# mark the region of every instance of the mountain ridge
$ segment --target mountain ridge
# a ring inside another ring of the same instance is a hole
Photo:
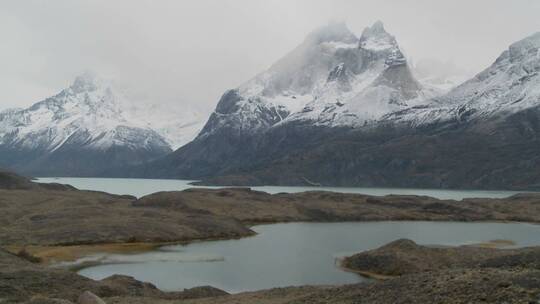
[[[370,186],[493,189],[540,189],[540,159],[535,153],[540,147],[540,115],[536,81],[540,59],[536,34],[510,46],[490,67],[442,96],[430,96],[414,77],[398,47],[378,47],[384,43],[363,44],[378,46],[376,52],[361,49],[359,37],[357,46],[342,47],[344,42],[332,41],[332,45],[340,45],[339,50],[333,47],[332,52],[339,60],[343,54],[368,54],[369,60],[362,60],[362,56],[353,57],[352,61],[328,65],[325,73],[313,72],[324,81],[321,100],[302,101],[303,107],[300,111],[280,113],[279,107],[267,108],[243,96],[243,92],[262,92],[260,99],[267,97],[263,92],[272,92],[275,100],[275,87],[268,71],[247,82],[250,86],[232,90],[223,95],[213,115],[224,115],[217,118],[211,116],[204,130],[194,141],[161,159],[133,170],[128,174],[157,177],[202,179],[204,184],[238,185],[262,184],[283,185],[303,185],[310,181],[318,184],[336,186]],[[350,92],[350,80],[355,71],[365,71],[366,66],[381,67],[361,89],[365,94],[357,94],[351,99],[335,99]],[[251,128],[249,124],[236,128],[235,121],[226,119],[232,117],[244,124],[253,113],[265,115],[264,125]],[[304,87],[295,87],[295,91],[284,94],[280,104],[298,99],[302,88],[313,88],[313,75],[309,75]],[[382,24],[377,24],[363,33],[381,33]],[[517,103],[512,99],[521,88],[526,97]],[[246,116],[236,116],[246,104],[252,106],[245,108]],[[396,39],[389,34],[384,40],[392,42]],[[299,83],[285,82],[291,88]],[[494,106],[482,112],[485,104]],[[371,114],[362,120],[358,114]],[[500,109],[515,109],[507,113]],[[359,110],[353,112],[355,104]]]
[[[6,109],[0,113],[0,145],[1,165],[25,173],[33,175],[90,176],[98,174],[110,167],[135,164],[158,158],[172,151],[171,142],[185,140],[194,135],[182,134],[185,138],[178,138],[178,131],[167,139],[167,125],[161,124],[165,130],[152,128],[147,119],[151,119],[153,113],[147,109],[139,109],[119,90],[111,83],[98,77],[95,73],[86,72],[77,77],[69,87],[50,97],[36,103],[25,109]],[[188,133],[194,133],[198,127],[197,121],[187,121]],[[175,124],[179,119],[163,120],[169,123]]]

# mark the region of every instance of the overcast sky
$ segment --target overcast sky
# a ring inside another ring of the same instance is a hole
[[[380,19],[384,22],[386,29],[396,37],[408,56],[414,59],[437,59],[443,61],[452,61],[466,70],[477,72],[486,67],[511,43],[540,30],[540,0],[365,0],[197,0],[157,1],[129,0],[119,1],[77,0],[19,1],[0,0],[0,108],[27,106],[53,94],[70,84],[75,76],[88,69],[129,86],[138,93],[160,102],[174,102],[206,111],[214,107],[219,97],[226,89],[235,87],[262,71],[302,41],[308,32],[331,21],[345,21],[354,33],[360,34],[363,28]]]

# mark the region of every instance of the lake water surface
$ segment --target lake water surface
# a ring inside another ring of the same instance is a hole
[[[184,189],[198,187],[188,184],[193,181],[185,180],[147,179],[113,178],[76,178],[68,177],[64,178],[50,177],[37,178],[37,182],[52,183],[50,182],[69,184],[74,186],[80,189],[89,190],[103,191],[115,194],[130,194],[139,197],[160,191],[179,191]],[[468,197],[503,198],[518,193],[513,191],[493,191],[471,190],[451,190],[429,189],[382,188],[342,187],[298,187],[276,186],[256,186],[258,187],[250,187],[255,190],[264,191],[270,193],[276,193],[283,192],[292,193],[317,190],[322,190],[346,193],[358,193],[372,195],[386,195],[391,194],[414,195],[425,195],[442,199],[454,199],[459,200]],[[207,188],[220,188],[218,187],[204,187]]]
[[[100,255],[89,259],[99,259],[108,264],[82,269],[79,274],[95,279],[101,279],[114,274],[130,275],[140,280],[151,282],[165,290],[179,290],[196,286],[209,285],[231,292],[249,291],[284,286],[299,285],[342,284],[359,282],[365,279],[355,274],[343,271],[336,264],[336,259],[354,253],[375,248],[400,238],[408,238],[422,244],[454,245],[478,243],[498,239],[513,240],[517,246],[540,245],[540,225],[513,223],[465,223],[443,222],[382,222],[352,223],[292,223],[254,226],[257,236],[236,240],[200,242],[182,246],[170,246],[148,253],[129,255]]]
[[[101,279],[114,274],[130,275],[140,280],[151,282],[165,290],[179,290],[196,286],[209,285],[232,292],[264,289],[283,286],[318,284],[344,284],[366,280],[358,275],[341,270],[336,264],[336,258],[375,248],[400,238],[408,238],[422,244],[453,245],[478,243],[498,239],[513,240],[517,246],[540,245],[540,226],[531,224],[426,222],[361,222],[355,223],[294,223],[257,226],[253,228],[259,234],[245,239],[193,243],[185,246],[170,246],[148,253],[128,255],[115,255],[101,254],[85,258],[85,260],[98,261],[104,264],[80,270],[80,274],[95,279]],[[154,192],[180,190],[194,187],[184,180],[135,179],[114,178],[39,178],[38,182],[53,182],[70,184],[80,189],[103,191],[118,194],[129,194],[140,197]],[[295,187],[281,187],[265,186],[251,188],[271,193],[286,192],[292,193],[313,190],[324,190],[347,193],[360,193],[374,195],[403,194],[426,195],[442,199],[462,199],[468,197],[481,197],[500,198],[516,194],[512,191],[471,191],[449,190],[382,188]]]

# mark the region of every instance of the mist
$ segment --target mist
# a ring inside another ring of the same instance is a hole
[[[456,71],[472,75],[486,67],[511,43],[540,30],[540,1],[528,0],[504,1],[500,0],[456,1],[373,1],[316,1],[310,0],[288,1],[251,0],[143,1],[73,1],[67,0],[45,1],[4,1],[0,3],[0,35],[3,39],[0,48],[0,109],[27,106],[56,93],[70,84],[77,75],[89,69],[104,77],[112,79],[129,89],[134,99],[162,103],[169,103],[203,112],[211,112],[220,95],[227,89],[236,87],[270,66],[275,61],[299,44],[310,31],[331,21],[345,21],[353,32],[357,34],[377,20],[382,20],[387,30],[395,36],[409,58],[415,61],[440,62]]]

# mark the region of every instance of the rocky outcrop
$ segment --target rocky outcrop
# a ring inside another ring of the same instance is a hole
[[[84,291],[79,297],[77,301],[78,304],[107,304],[103,300],[91,292],[89,291]]]
[[[395,276],[452,269],[494,268],[500,269],[518,267],[540,269],[540,248],[507,249],[485,248],[473,246],[447,247],[423,246],[417,244],[410,240],[400,239],[376,249],[360,253],[344,259],[342,265],[348,269],[368,274],[391,276]]]

